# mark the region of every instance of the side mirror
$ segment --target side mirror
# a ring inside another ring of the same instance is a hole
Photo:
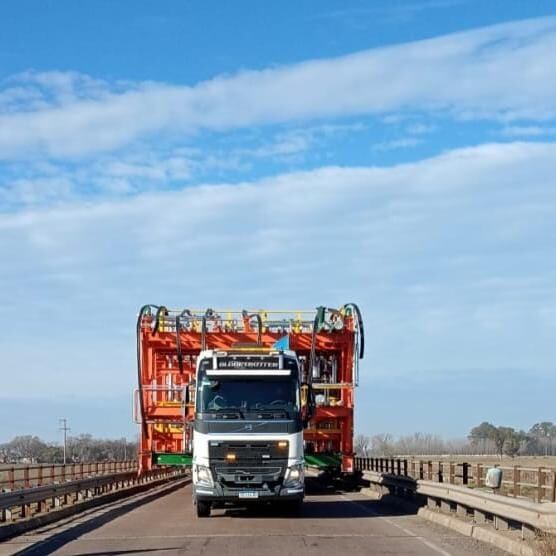
[[[190,404],[194,403],[196,390],[196,385],[195,381],[192,381],[186,386],[185,391],[185,399],[184,401],[186,405],[190,405]]]

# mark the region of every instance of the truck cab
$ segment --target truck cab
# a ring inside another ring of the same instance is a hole
[[[197,359],[195,389],[195,417],[193,423],[193,456],[192,461],[193,499],[198,517],[208,517],[212,507],[234,504],[273,502],[289,506],[293,510],[299,508],[304,496],[304,465],[303,430],[306,419],[306,406],[302,406],[300,366],[296,353],[290,350],[271,350],[258,347],[224,351],[208,350],[201,351]]]

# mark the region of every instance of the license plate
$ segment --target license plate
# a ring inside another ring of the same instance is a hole
[[[239,498],[255,499],[258,498],[258,492],[248,491],[244,491],[246,492],[239,492]]]

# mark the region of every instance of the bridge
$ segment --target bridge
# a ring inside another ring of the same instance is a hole
[[[536,552],[537,543],[528,542],[536,533],[556,531],[556,515],[553,495],[556,476],[554,471],[540,470],[527,481],[527,469],[517,470],[520,481],[511,476],[506,494],[493,494],[484,489],[484,475],[479,466],[469,469],[463,464],[461,474],[452,464],[375,458],[357,458],[357,481],[347,482],[324,480],[313,470],[307,485],[307,496],[299,515],[276,506],[231,507],[214,509],[210,518],[202,519],[195,515],[192,503],[190,474],[187,468],[163,467],[141,475],[137,474],[137,462],[114,462],[94,464],[8,466],[0,470],[0,556],[57,554],[61,555],[196,554],[220,555],[235,554],[379,554],[460,556],[473,554],[498,555],[510,553],[530,556],[554,552]],[[517,486],[519,496],[510,490]]]
[[[359,308],[351,302],[338,309],[319,307],[316,312],[171,310],[163,306],[143,306],[137,321],[138,389],[135,395],[135,415],[141,431],[137,461],[59,465],[31,465],[0,468],[0,554],[78,554],[82,556],[137,554],[399,554],[426,555],[503,554],[502,550],[521,556],[535,556],[543,536],[556,534],[556,474],[555,470],[498,469],[494,474],[507,473],[494,494],[485,466],[441,462],[355,457],[353,446],[354,390],[358,383],[359,362],[364,352],[363,325]],[[193,400],[198,377],[210,395],[223,399],[222,374],[258,372],[268,384],[269,368],[287,377],[297,394],[287,403],[287,393],[271,397],[264,403],[237,400],[229,391],[231,402],[199,411]],[[217,463],[222,482],[199,481],[201,467],[210,475],[206,462],[192,461],[193,429]],[[250,434],[236,430],[238,418],[252,427],[264,422],[266,433],[282,434],[270,441],[249,444]],[[222,500],[244,502],[242,494],[257,498],[260,493],[276,502],[271,506],[224,506]],[[221,439],[208,442],[208,433],[229,432],[230,423],[237,443],[223,451]],[[297,472],[302,484],[287,485],[280,465]],[[308,475],[305,503],[298,509],[303,494],[303,467]],[[190,468],[193,462],[196,508],[194,513]],[[290,348],[298,355],[294,360],[288,355]],[[272,458],[279,469],[266,465]],[[220,379],[210,382],[211,372]],[[244,459],[246,467],[235,467]]]
[[[154,555],[203,554],[210,555],[313,554],[361,554],[434,555],[455,556],[477,554],[499,555],[503,552],[431,523],[398,507],[356,492],[347,492],[337,488],[319,490],[318,484],[313,485],[299,516],[289,516],[274,508],[240,508],[215,510],[210,519],[199,519],[194,516],[188,477],[182,477],[139,493],[72,515],[6,540],[0,544],[0,555],[24,554],[31,555],[57,554],[62,555],[109,555],[150,554]]]

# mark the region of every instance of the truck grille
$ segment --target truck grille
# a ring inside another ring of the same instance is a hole
[[[271,465],[255,466],[251,466],[239,464],[215,464],[211,466],[215,480],[219,483],[231,489],[239,489],[247,487],[256,487],[260,488],[264,486],[272,490],[282,482],[287,464],[286,460],[285,462],[275,462]],[[280,463],[283,465],[276,465]]]
[[[209,446],[209,456],[210,466],[215,480],[230,489],[241,489],[247,486],[258,487],[266,487],[272,490],[282,482],[287,466],[288,448],[279,448],[278,442],[254,441],[245,442],[217,441],[210,441]],[[229,454],[234,454],[235,458],[232,462],[225,458]]]
[[[264,441],[234,442],[232,441],[209,441],[209,459],[216,462],[217,460],[226,461],[227,454],[235,454],[235,463],[251,463],[249,464],[259,463],[263,464],[278,459],[287,459],[288,455],[288,448],[280,448],[275,440],[270,442]]]

